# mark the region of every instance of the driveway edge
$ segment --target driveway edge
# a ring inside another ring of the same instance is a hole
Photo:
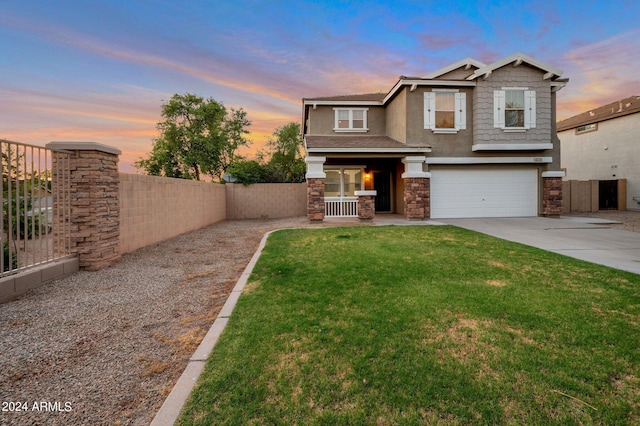
[[[260,256],[270,234],[279,230],[271,230],[264,235],[256,251],[242,273],[220,312],[211,327],[194,353],[189,360],[187,366],[151,423],[150,426],[171,426],[176,422],[185,403],[192,391],[200,375],[204,369],[208,357],[215,346],[226,325],[256,263]]]

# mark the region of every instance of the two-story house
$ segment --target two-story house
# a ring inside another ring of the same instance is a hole
[[[388,93],[380,93],[303,99],[303,134],[307,156],[308,216],[312,221],[334,216],[358,216],[358,197],[372,197],[375,201],[375,212],[403,213],[407,219],[557,215],[561,214],[562,178],[559,143],[556,134],[556,92],[567,84],[560,70],[519,53],[488,65],[468,58],[422,77],[401,77]]]

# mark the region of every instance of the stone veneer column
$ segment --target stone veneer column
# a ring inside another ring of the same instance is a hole
[[[562,201],[563,185],[562,179],[565,175],[563,171],[555,172],[542,172],[543,184],[543,216],[560,216],[563,211]]]
[[[120,228],[119,183],[118,161],[121,151],[115,148],[92,142],[52,142],[46,145],[49,149],[70,151],[69,169],[70,173],[69,183],[70,213],[70,251],[78,256],[80,269],[98,270],[116,263],[120,258],[119,244]]]
[[[307,185],[307,216],[310,221],[323,221],[325,214],[324,191],[326,175],[323,170],[323,165],[326,160],[326,157],[313,157],[309,156],[304,159],[307,164],[307,171],[306,175]]]
[[[406,157],[401,161],[405,164],[405,171],[402,175],[404,182],[404,210],[405,218],[409,220],[422,220],[430,217],[430,173],[423,171],[423,165],[426,158],[423,156],[412,156]]]
[[[358,215],[359,219],[364,220],[369,220],[374,219],[375,215],[375,196],[377,195],[377,191],[373,190],[364,190],[360,191],[355,191],[354,193],[358,198]]]

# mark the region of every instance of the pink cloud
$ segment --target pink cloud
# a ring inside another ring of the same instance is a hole
[[[564,76],[569,77],[571,82],[558,94],[558,118],[563,119],[629,96],[640,94],[640,79],[637,68],[640,63],[640,30],[634,30],[591,44],[578,47],[566,53],[560,66],[564,71]]]

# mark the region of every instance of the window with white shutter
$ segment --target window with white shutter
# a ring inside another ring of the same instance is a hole
[[[444,89],[441,90],[435,89],[433,91],[424,93],[424,128],[432,130],[436,133],[456,133],[460,130],[466,129],[466,93],[461,93],[456,90]]]
[[[521,88],[505,88],[502,90],[494,90],[494,127],[506,130],[524,130],[536,127],[536,92]]]

